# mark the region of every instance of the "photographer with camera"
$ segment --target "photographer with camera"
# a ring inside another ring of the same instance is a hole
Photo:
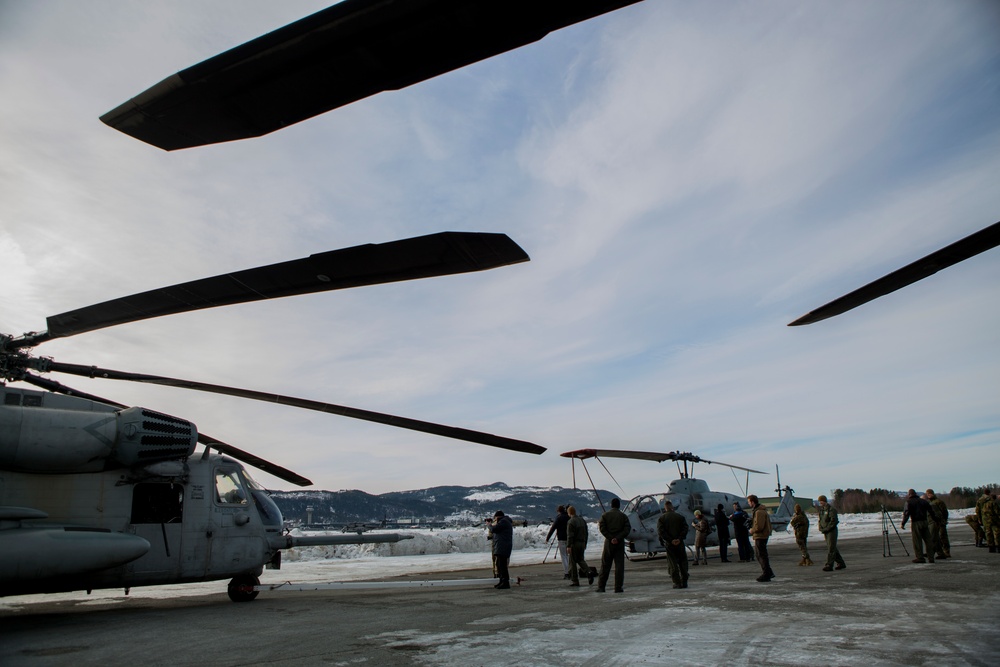
[[[498,510],[492,519],[486,519],[487,529],[489,533],[488,539],[492,540],[492,549],[495,565],[496,575],[499,579],[499,583],[493,588],[502,589],[510,589],[509,560],[512,552],[513,538],[513,525],[511,519],[505,515],[502,511]]]

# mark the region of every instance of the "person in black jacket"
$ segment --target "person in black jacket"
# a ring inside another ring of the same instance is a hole
[[[563,505],[559,505],[556,510],[557,514],[556,518],[551,525],[546,538],[547,543],[555,532],[558,547],[558,551],[562,561],[564,572],[564,579],[570,579],[570,560],[567,553],[567,525],[570,518]]]
[[[934,555],[934,544],[931,537],[928,521],[932,514],[931,506],[927,500],[918,496],[914,489],[909,489],[902,517],[901,527],[905,528],[907,521],[911,521],[911,536],[915,557],[912,562],[916,563],[935,562]]]
[[[723,504],[719,503],[715,512],[714,517],[719,543],[721,562],[730,562],[728,558],[728,547],[730,543],[730,537],[729,528],[730,522],[724,510]]]
[[[733,502],[733,512],[729,517],[731,521],[734,534],[737,542],[740,562],[748,562],[754,560],[753,551],[749,537],[749,518],[738,502]]]
[[[511,519],[498,510],[495,514],[492,521],[487,520],[487,525],[492,541],[492,549],[496,563],[497,575],[500,581],[494,588],[501,589],[510,589],[509,560],[512,552],[513,536],[513,525]]]

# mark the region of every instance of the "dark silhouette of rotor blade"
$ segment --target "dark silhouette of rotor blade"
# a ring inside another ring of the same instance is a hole
[[[198,442],[283,480],[301,486],[312,486],[312,481],[292,471],[245,451],[223,442],[199,431],[198,436]],[[24,373],[19,379],[25,382],[53,392],[85,399],[117,408],[124,409],[129,406],[108,399],[76,390],[53,380],[28,373]]]
[[[223,442],[206,434],[199,433],[198,441],[202,444],[241,462],[263,471],[275,477],[299,486],[310,486],[314,483],[309,479],[292,471],[244,450]]]
[[[386,90],[396,90],[542,39],[550,32],[641,1],[631,0],[346,0],[177,73],[100,117],[105,124],[167,151],[260,136]]]
[[[814,323],[843,313],[930,276],[939,271],[1000,245],[1000,221],[947,246],[812,311],[792,322],[787,326],[798,326]]]
[[[596,449],[582,449],[561,453],[562,457],[578,459],[597,458],[603,457],[608,458],[627,458],[659,462],[668,461],[685,461],[697,463],[715,464],[760,474],[768,474],[763,472],[735,465],[707,460],[687,452],[672,452],[664,453],[628,450]]]
[[[380,244],[369,244],[312,255],[306,258],[211,277],[116,299],[47,318],[48,332],[31,336],[24,344],[32,344],[135,321],[207,308],[362,286],[491,269],[528,260],[527,254],[505,234],[462,232],[444,232]]]
[[[546,448],[532,443],[477,431],[327,403],[275,394],[153,375],[125,372],[89,366],[46,361],[46,370],[88,377],[130,381],[169,386],[238,397],[290,406],[343,416],[431,434],[525,453],[542,454]]]

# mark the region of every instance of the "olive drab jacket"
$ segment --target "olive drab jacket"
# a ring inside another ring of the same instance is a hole
[[[792,527],[794,531],[794,535],[796,539],[804,539],[808,537],[809,523],[808,517],[803,512],[794,514],[789,523]]]
[[[631,531],[631,525],[627,516],[618,509],[612,507],[600,517],[599,524],[599,529],[602,535],[608,540],[616,538],[621,541],[625,540]]]
[[[982,526],[991,526],[1000,521],[996,504],[988,493],[984,493],[977,502],[976,509],[976,513]]]
[[[674,539],[679,539],[683,545],[689,531],[689,527],[685,518],[674,510],[670,510],[661,514],[657,521],[657,531],[660,542],[665,546],[669,545]]]
[[[935,499],[930,502],[933,514],[934,514],[936,522],[940,525],[946,525],[948,522],[948,511],[946,503],[939,497],[935,497]]]
[[[766,539],[771,535],[772,529],[768,510],[762,505],[758,504],[754,509],[750,534],[753,539],[757,540],[762,539]]]
[[[578,550],[582,553],[586,548],[588,541],[588,527],[585,520],[577,515],[575,515],[569,519],[566,527],[567,547],[571,549],[575,552]]]
[[[838,515],[836,510],[831,504],[827,504],[825,507],[821,504],[817,509],[818,515],[818,527],[821,533],[826,534],[837,529],[839,521]]]

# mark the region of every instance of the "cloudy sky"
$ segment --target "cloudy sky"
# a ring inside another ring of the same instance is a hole
[[[79,390],[189,418],[204,431],[309,476],[319,488],[381,492],[451,484],[571,485],[570,463],[558,453],[584,447],[691,451],[705,458],[773,472],[803,496],[844,488],[954,487],[1000,481],[1000,250],[991,251],[845,315],[806,327],[786,327],[798,315],[1000,219],[1000,4],[982,1],[696,3],[652,0],[556,33],[535,44],[398,92],[379,95],[259,139],[166,153],[107,128],[97,117],[174,72],[324,7],[324,2],[0,2],[0,332],[44,330],[45,317],[126,294],[339,248],[448,230],[506,232],[530,254],[532,262],[487,272],[293,298],[139,322],[52,342],[36,351],[59,360],[272,391],[508,435],[550,448],[540,458],[279,406],[165,388],[56,376]],[[658,490],[677,473],[672,464],[607,461],[625,495]],[[729,469],[711,465],[696,470],[720,491],[738,488]],[[752,476],[750,490],[764,494],[774,487],[774,476]],[[600,467],[590,468],[599,487],[617,488]],[[257,478],[272,489],[290,486],[261,472]]]

